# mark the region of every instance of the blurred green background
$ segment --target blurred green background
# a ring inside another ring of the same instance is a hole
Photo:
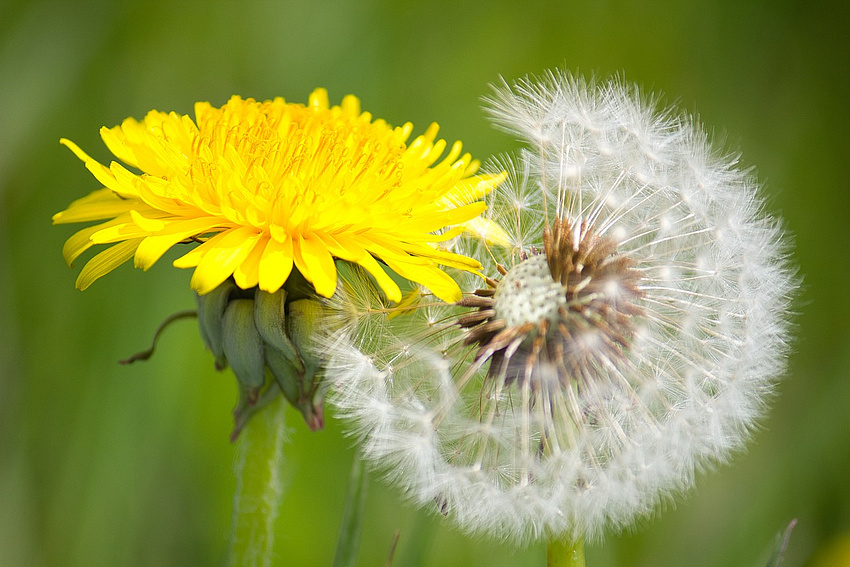
[[[98,185],[58,138],[69,137],[101,161],[110,161],[97,130],[153,108],[189,113],[197,99],[223,104],[231,94],[303,102],[314,86],[328,87],[333,102],[350,92],[359,95],[366,109],[396,125],[410,119],[420,133],[435,119],[448,140],[460,139],[480,159],[516,147],[510,137],[491,129],[479,107],[489,83],[559,66],[603,76],[618,73],[698,113],[728,148],[742,151],[744,166],[757,166],[771,212],[783,215],[796,241],[795,259],[806,281],[797,305],[798,341],[771,412],[745,454],[699,480],[698,489],[632,531],[588,548],[588,566],[752,566],[764,563],[777,533],[798,517],[785,566],[811,565],[850,529],[850,247],[848,182],[850,114],[850,19],[839,3],[774,1],[752,2],[451,2],[344,1],[75,3],[2,0],[0,7],[0,566],[219,565],[224,562],[231,509],[234,447],[227,442],[236,387],[230,373],[216,373],[191,320],[173,325],[152,361],[121,368],[116,361],[146,347],[156,326],[170,313],[194,306],[188,283],[190,272],[173,269],[167,257],[147,274],[126,265],[82,293],[73,290],[76,273],[65,266],[59,251],[76,227],[51,227],[50,216]],[[332,560],[353,449],[332,417],[324,432],[313,434],[291,412],[292,432],[279,537],[285,540],[283,565],[329,565]],[[446,522],[415,511],[377,481],[370,484],[360,565],[383,565],[395,530],[401,530],[395,566],[543,565],[543,546],[519,549],[458,534]]]

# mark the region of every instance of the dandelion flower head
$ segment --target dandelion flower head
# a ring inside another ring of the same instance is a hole
[[[195,117],[152,111],[140,122],[129,117],[120,126],[100,130],[104,143],[118,159],[141,173],[136,173],[116,162],[104,167],[69,140],[62,140],[81,160],[103,186],[53,217],[55,223],[102,221],[75,234],[67,241],[63,253],[69,264],[93,245],[109,245],[86,264],[76,283],[81,290],[132,257],[136,266],[147,270],[177,243],[200,243],[173,262],[177,268],[194,268],[190,286],[203,295],[231,277],[240,288],[276,292],[295,267],[321,296],[332,296],[337,282],[334,258],[357,263],[371,275],[390,299],[401,300],[399,288],[384,266],[422,285],[449,302],[461,297],[457,284],[438,267],[442,265],[471,271],[481,267],[476,261],[444,250],[440,245],[463,229],[486,230],[486,222],[474,220],[485,209],[481,198],[502,180],[499,175],[475,176],[478,166],[456,141],[442,159],[447,143],[436,139],[438,126],[434,124],[408,144],[413,128],[410,123],[394,128],[362,111],[358,99],[350,95],[331,108],[324,88],[313,91],[307,105],[287,103],[281,98],[263,102],[233,96],[221,109],[204,102],[195,104]]]
[[[512,241],[509,247],[485,246],[468,239],[465,252],[482,261],[486,282],[467,278],[464,298],[454,306],[443,306],[424,295],[398,313],[367,293],[369,282],[353,272],[330,305],[354,313],[347,337],[332,344],[326,374],[335,381],[330,398],[363,444],[364,455],[415,502],[439,510],[464,530],[522,542],[545,537],[596,539],[651,513],[659,503],[693,486],[697,472],[728,459],[748,438],[784,365],[787,348],[789,299],[795,285],[779,223],[764,215],[756,181],[731,159],[717,153],[696,121],[672,109],[662,110],[623,81],[591,82],[554,72],[540,81],[532,78],[496,89],[489,108],[495,123],[527,142],[525,151],[496,165],[511,172],[505,184],[488,197],[488,216],[506,229]]]

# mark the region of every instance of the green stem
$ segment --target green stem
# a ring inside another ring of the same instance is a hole
[[[585,557],[583,540],[579,540],[575,542],[571,542],[554,540],[550,540],[547,547],[547,567],[585,567]]]
[[[349,481],[348,491],[333,567],[355,567],[358,558],[363,521],[364,506],[366,498],[367,477],[362,459],[357,454],[353,460]]]
[[[283,451],[286,440],[285,414],[286,404],[283,396],[278,396],[250,419],[241,432],[235,467],[237,483],[234,499],[229,559],[229,567],[270,567],[279,557],[276,549],[275,528],[283,492],[282,474],[283,466]]]

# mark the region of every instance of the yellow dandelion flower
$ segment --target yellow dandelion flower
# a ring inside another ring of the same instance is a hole
[[[105,167],[68,140],[62,139],[104,187],[77,201],[53,217],[54,223],[106,221],[73,234],[62,251],[69,265],[92,245],[111,244],[85,264],[76,282],[81,290],[132,257],[136,266],[147,270],[176,243],[201,243],[173,262],[177,268],[194,268],[190,286],[200,294],[208,293],[230,277],[243,289],[257,288],[272,293],[281,288],[295,267],[321,296],[330,297],[336,288],[335,258],[357,263],[371,274],[390,300],[401,301],[401,291],[379,261],[402,277],[418,283],[446,302],[458,301],[461,296],[458,286],[439,265],[476,272],[479,262],[440,248],[439,244],[467,229],[499,241],[501,230],[476,217],[486,208],[481,199],[504,179],[499,175],[475,175],[479,164],[455,142],[441,161],[447,142],[437,139],[437,123],[407,144],[414,127],[410,123],[394,128],[361,109],[359,99],[350,95],[331,108],[324,88],[313,91],[307,105],[287,103],[281,98],[263,102],[233,96],[221,109],[204,102],[196,103],[194,122],[189,116],[152,111],[140,122],[129,117],[120,126],[100,129],[103,142],[118,159],[142,173],[135,173],[115,161]]]

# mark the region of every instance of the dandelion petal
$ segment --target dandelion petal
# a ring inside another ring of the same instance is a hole
[[[254,228],[241,227],[222,233],[208,243],[210,248],[197,265],[191,281],[191,285],[200,295],[209,292],[231,276],[236,267],[249,255],[260,235]]]
[[[293,266],[293,256],[292,241],[288,239],[284,242],[280,242],[275,239],[269,239],[259,262],[258,272],[259,286],[261,290],[273,293],[280,289],[290,274]]]

